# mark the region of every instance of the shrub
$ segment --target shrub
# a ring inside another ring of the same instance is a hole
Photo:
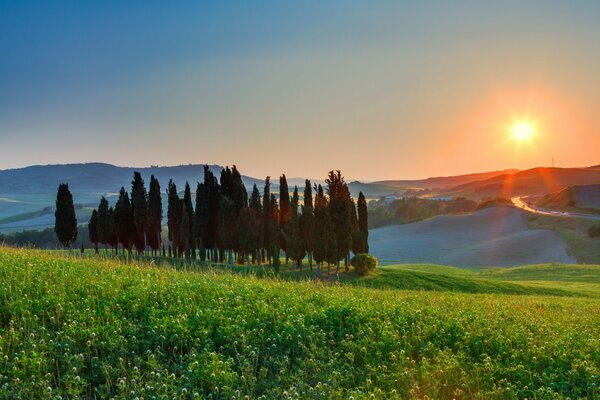
[[[378,264],[377,258],[371,255],[367,254],[357,254],[351,259],[351,264],[355,269],[359,275],[365,275],[371,270],[375,269]]]
[[[596,224],[596,225],[591,226],[588,231],[588,233],[589,237],[593,238],[597,238],[600,237],[600,224]]]

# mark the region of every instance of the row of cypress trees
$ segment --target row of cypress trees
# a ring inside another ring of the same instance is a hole
[[[152,175],[148,192],[139,172],[134,172],[130,194],[122,187],[114,208],[103,196],[97,209],[93,211],[88,225],[91,242],[109,247],[142,253],[149,249],[152,253],[215,262],[268,264],[279,269],[280,251],[284,251],[286,263],[291,259],[300,270],[306,257],[311,268],[316,262],[319,274],[324,262],[339,269],[341,261],[345,261],[347,269],[350,250],[356,254],[368,252],[368,219],[366,199],[361,191],[356,204],[352,198],[348,187],[340,171],[330,171],[323,187],[306,180],[301,199],[298,187],[294,187],[291,196],[285,174],[279,178],[279,199],[271,190],[270,177],[266,178],[262,195],[255,184],[249,196],[236,167],[222,169],[219,179],[205,165],[203,181],[197,184],[194,201],[189,183],[186,183],[182,197],[172,179],[166,190],[168,239],[161,238],[163,212],[160,183]]]

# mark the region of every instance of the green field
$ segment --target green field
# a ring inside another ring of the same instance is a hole
[[[313,281],[293,281],[226,272],[219,268],[206,268],[201,272],[185,272],[148,262],[128,264],[109,259],[68,257],[60,253],[0,248],[0,399],[104,398],[139,399],[347,398],[481,398],[596,398],[600,396],[600,299],[596,297],[600,266],[540,266],[472,272],[443,267],[421,266],[386,267],[366,278],[343,274],[341,284]]]

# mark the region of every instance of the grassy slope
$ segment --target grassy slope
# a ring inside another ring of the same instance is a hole
[[[587,296],[600,297],[600,266],[565,266],[559,265],[522,267],[518,268],[522,273],[515,272],[516,268],[504,268],[491,270],[475,271],[435,265],[414,265],[406,264],[381,267],[371,275],[353,280],[355,285],[383,289],[402,289],[448,291],[471,293],[494,293],[571,296]],[[544,270],[552,271],[551,279],[544,279]],[[514,279],[519,275],[524,279]]]
[[[194,398],[194,394],[216,398],[343,398],[424,398],[567,398],[592,398],[600,395],[596,380],[600,371],[598,328],[600,324],[600,305],[597,299],[403,291],[384,291],[310,282],[287,282],[225,273],[188,273],[145,265],[126,265],[102,259],[69,259],[56,253],[0,249],[0,398],[111,397],[118,398]],[[458,278],[470,273],[442,269],[438,272]],[[407,267],[415,273],[428,267]]]
[[[590,238],[587,234],[589,228],[593,225],[599,223],[596,221],[577,218],[564,218],[555,216],[537,215],[531,215],[525,218],[527,225],[532,229],[545,229],[552,230],[559,234],[567,245],[568,251],[580,263],[600,264],[600,240]]]

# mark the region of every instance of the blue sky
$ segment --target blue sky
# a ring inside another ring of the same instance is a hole
[[[35,164],[101,161],[122,165],[201,163],[237,164],[244,173],[260,177],[285,172],[290,176],[322,177],[328,169],[342,169],[349,177],[365,179],[406,178],[539,165],[554,157],[564,166],[596,164],[600,132],[600,75],[600,2],[457,1],[449,2],[365,2],[345,1],[291,2],[15,1],[0,1],[0,169]],[[525,113],[542,121],[539,141],[528,149],[515,149],[498,127]]]

